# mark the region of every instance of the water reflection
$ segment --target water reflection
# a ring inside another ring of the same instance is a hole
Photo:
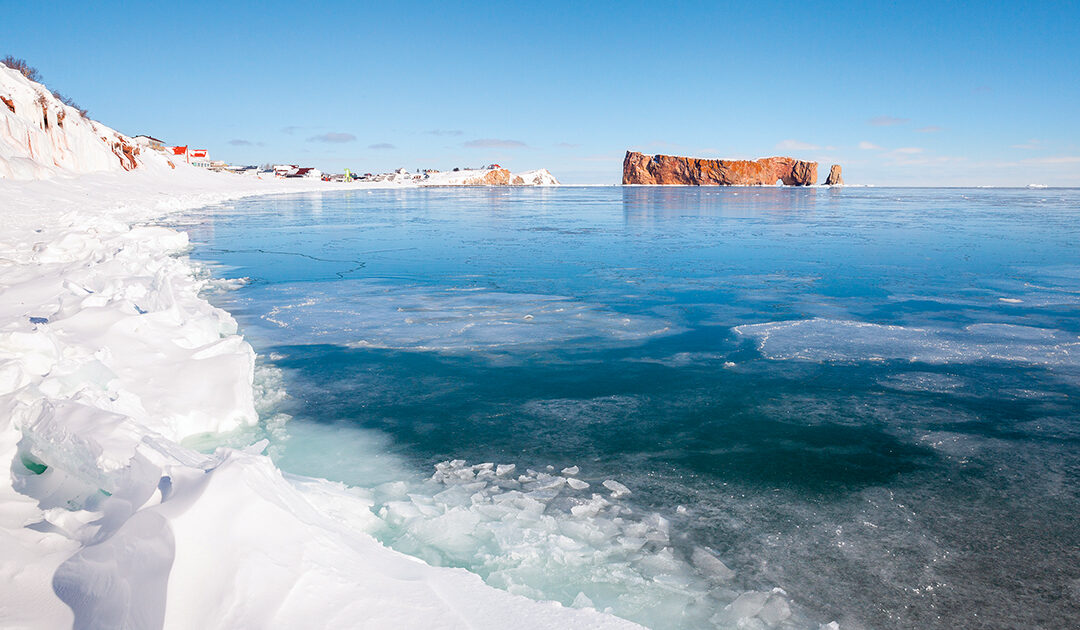
[[[804,218],[812,215],[819,202],[819,190],[812,188],[790,187],[622,187],[623,212],[627,223],[642,223],[696,216],[712,216],[730,218],[760,218],[772,220],[784,220],[793,216]],[[826,199],[831,191],[821,191]]]

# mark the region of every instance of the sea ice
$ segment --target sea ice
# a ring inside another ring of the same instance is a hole
[[[613,498],[619,498],[627,496],[631,493],[628,487],[614,480],[606,480],[601,484],[610,491]]]
[[[994,323],[973,324],[958,330],[909,327],[844,320],[811,319],[743,325],[733,328],[736,333],[756,340],[759,349],[766,358],[777,360],[846,361],[884,360],[891,359],[927,363],[1005,362],[1080,367],[1080,339],[1076,335],[1053,329]]]
[[[605,307],[561,296],[502,292],[483,289],[464,291],[456,287],[430,287],[358,280],[336,282],[333,295],[312,295],[310,286],[304,286],[304,299],[296,300],[289,295],[294,288],[285,283],[249,290],[249,299],[275,303],[264,318],[269,324],[264,333],[275,339],[285,329],[290,343],[335,343],[366,347],[440,351],[491,350],[511,346],[540,346],[580,339],[611,343],[630,343],[674,332],[671,324],[656,317],[622,314]]]

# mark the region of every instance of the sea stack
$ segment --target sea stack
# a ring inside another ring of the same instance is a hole
[[[830,171],[824,184],[829,186],[838,185],[843,185],[843,182],[841,166],[835,164],[831,166]]]
[[[809,186],[817,183],[817,163],[799,160],[789,157],[772,157],[755,160],[715,160],[661,155],[647,156],[637,152],[627,151],[624,161],[622,183],[641,185],[700,185],[733,186],[774,185],[779,181],[788,186]]]

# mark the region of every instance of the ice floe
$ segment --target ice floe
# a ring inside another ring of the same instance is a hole
[[[1077,335],[1059,330],[1009,324],[987,323],[973,324],[957,330],[889,325],[847,320],[809,319],[741,325],[734,328],[735,333],[755,340],[760,351],[766,358],[777,360],[842,361],[904,360],[912,362],[939,363],[1005,362],[1053,366],[1080,366],[1080,339]]]
[[[485,289],[463,290],[459,288],[431,287],[357,280],[335,283],[334,294],[318,295],[307,286],[296,289],[303,297],[293,297],[290,284],[253,288],[247,292],[248,298],[275,304],[264,318],[268,323],[266,334],[272,339],[287,338],[290,343],[333,343],[364,347],[448,351],[497,349],[509,346],[540,346],[576,340],[615,343],[630,343],[673,332],[674,327],[665,320],[650,316],[624,314],[599,305],[563,296],[505,292]]]

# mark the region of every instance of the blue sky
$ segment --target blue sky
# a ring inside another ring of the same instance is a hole
[[[208,148],[212,157],[243,163],[286,162],[357,171],[475,166],[495,161],[515,169],[546,167],[569,183],[616,183],[624,150],[712,157],[748,158],[789,155],[842,166],[848,182],[884,185],[1080,185],[1080,2],[811,2],[681,3],[631,2],[431,3],[186,2],[176,3],[2,2],[0,53],[24,58],[39,69],[50,87],[73,97],[97,119],[127,134],[149,133],[170,142]]]

